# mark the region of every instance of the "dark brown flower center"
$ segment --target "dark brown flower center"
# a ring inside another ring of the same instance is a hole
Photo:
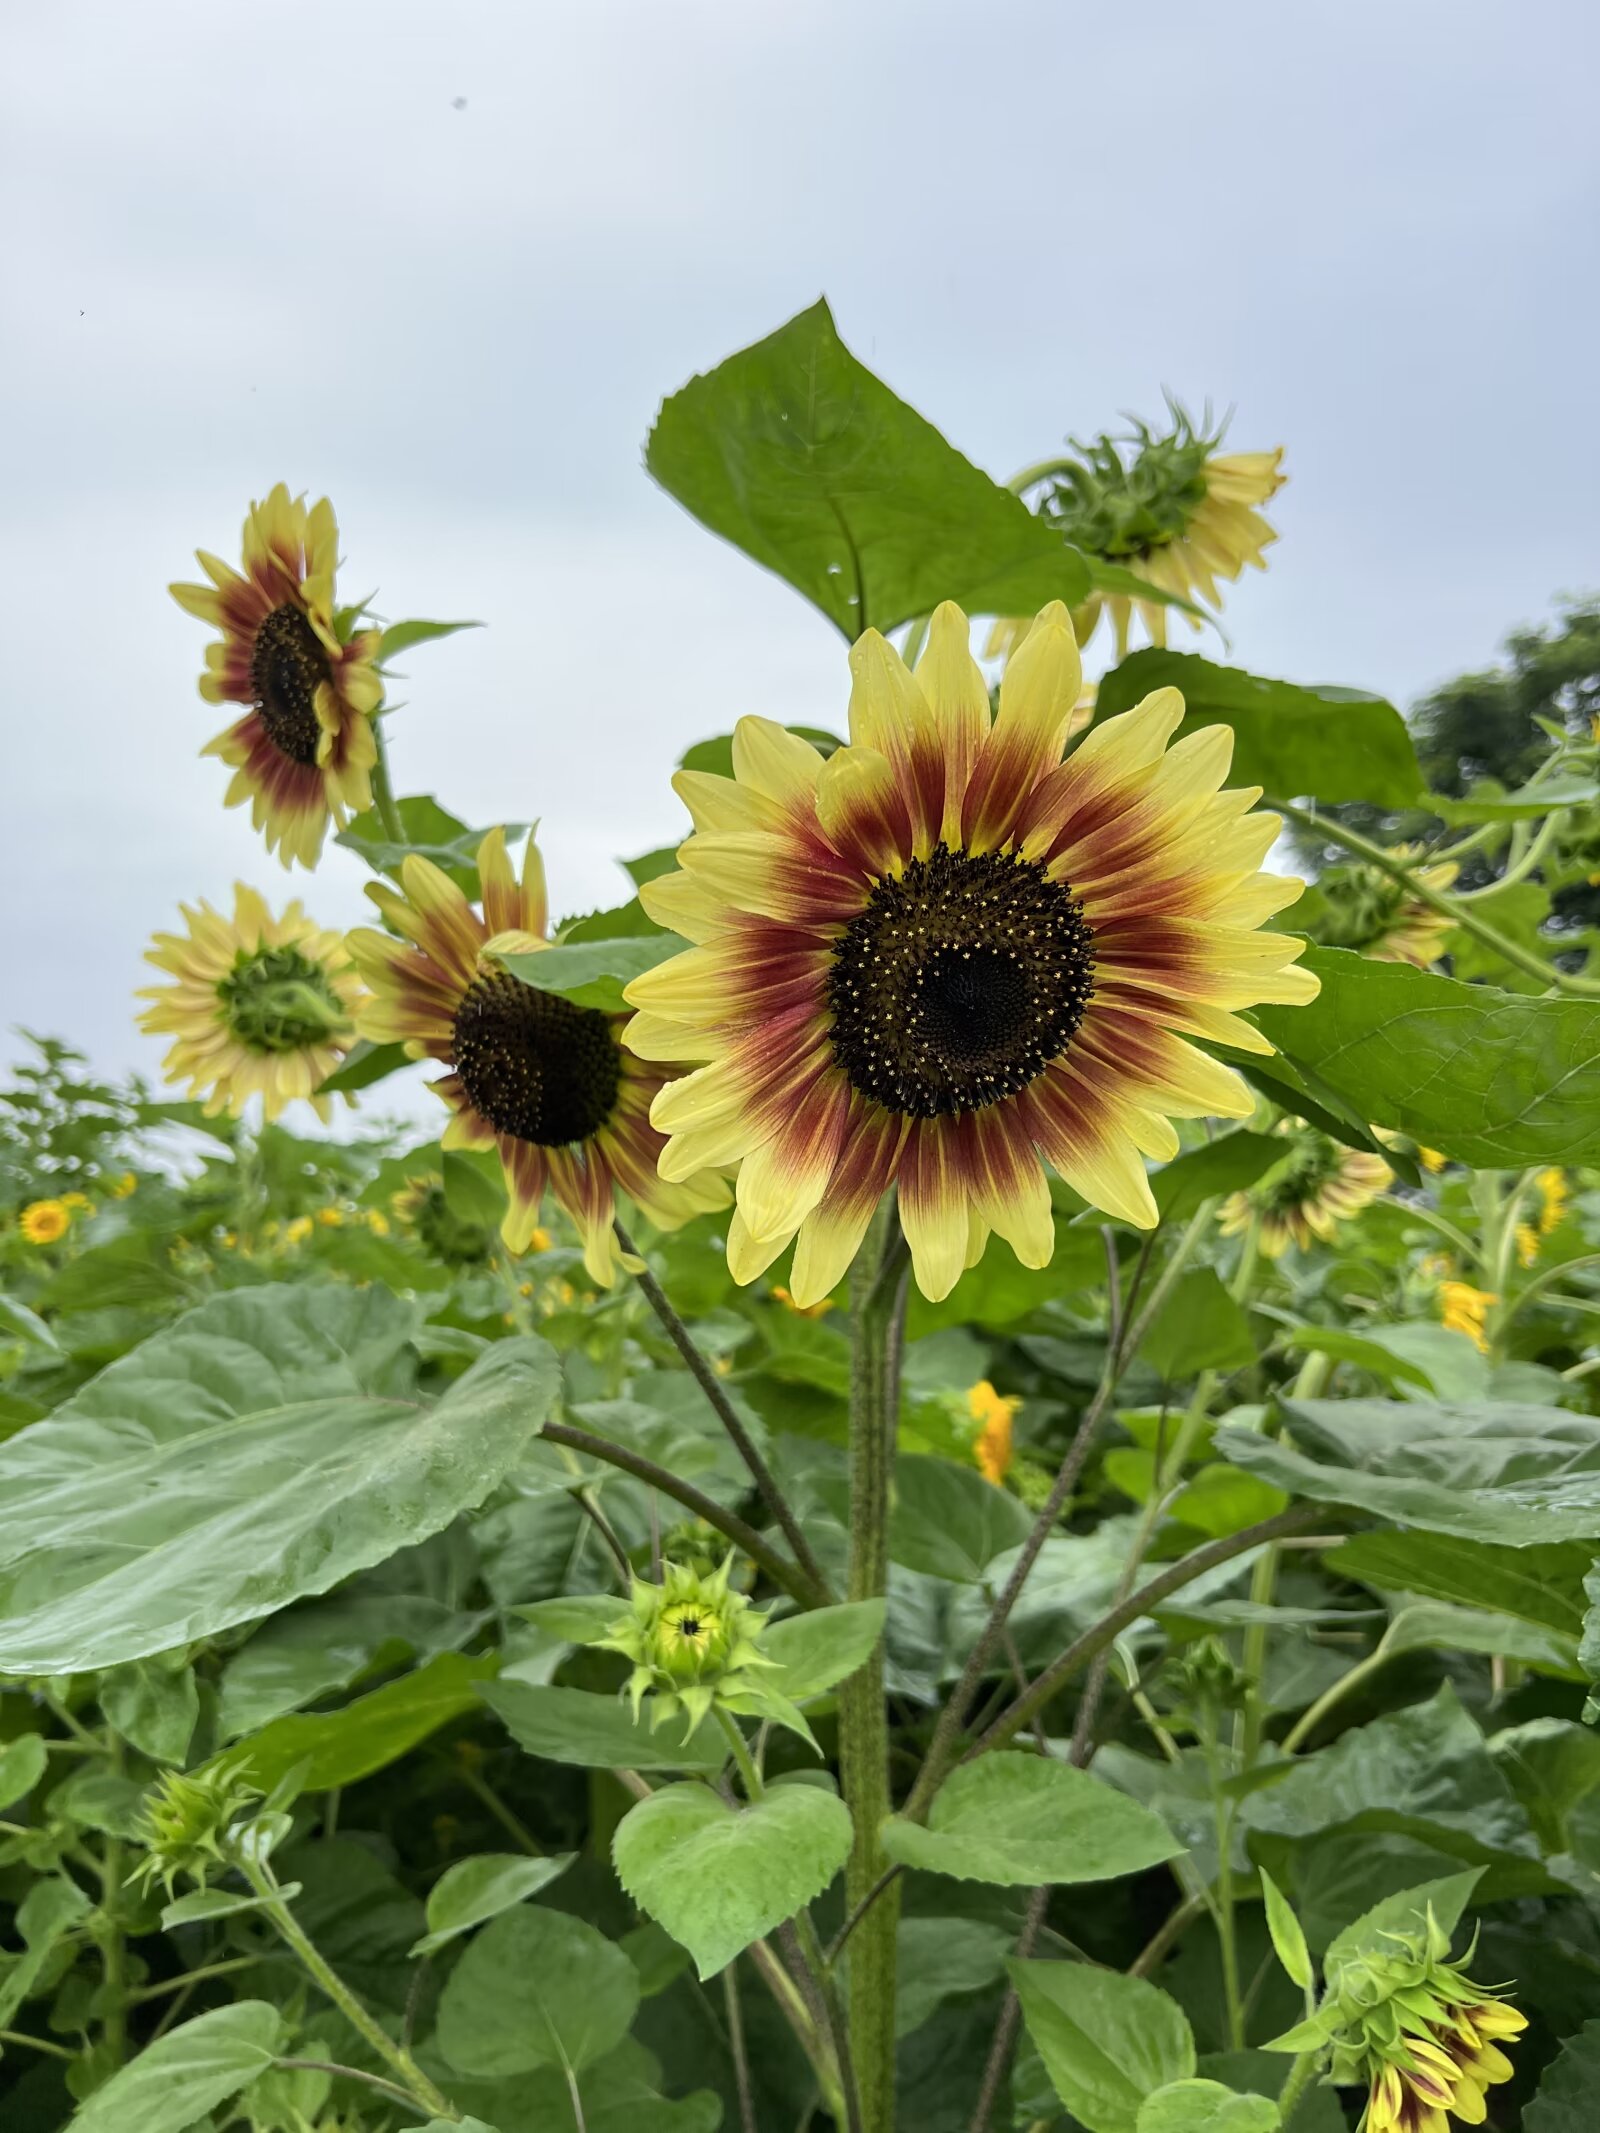
[[[622,1076],[622,1060],[606,1014],[525,984],[505,972],[485,972],[475,979],[456,1013],[453,1037],[454,1066],[473,1105],[495,1130],[548,1148],[587,1140],[607,1121],[615,1105]]]
[[[1047,878],[1043,865],[1006,855],[954,853],[941,843],[927,861],[913,860],[900,877],[881,880],[836,947],[829,985],[834,1056],[858,1091],[902,1116],[931,1117],[980,1109],[1022,1089],[1067,1048],[1092,993],[1092,933],[1068,887]]]
[[[307,768],[317,762],[321,730],[314,705],[317,687],[332,678],[328,654],[303,611],[291,602],[274,609],[257,627],[251,670],[257,712],[275,748],[293,762]]]

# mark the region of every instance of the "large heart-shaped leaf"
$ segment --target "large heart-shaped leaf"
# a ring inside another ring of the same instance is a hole
[[[278,2010],[263,2001],[243,2001],[201,2014],[146,2047],[97,2091],[69,2121],[74,2133],[183,2133],[269,2068],[279,2045],[282,2023]]]
[[[619,1877],[637,1904],[693,1955],[702,1980],[716,1974],[743,1949],[791,1917],[826,1888],[844,1864],[851,1846],[851,1817],[843,1802],[830,1792],[807,1784],[780,1784],[750,1806],[734,1809],[704,1785],[668,1786],[631,1809],[615,1831],[613,1856]]]
[[[1021,1753],[998,1753],[959,1767],[936,1795],[926,1828],[894,1816],[883,1827],[883,1845],[888,1857],[905,1865],[951,1876],[1013,1886],[1094,1882],[1142,1870],[1179,1855],[1185,1847],[1153,1812],[1085,1772],[1061,1762]]]
[[[686,1740],[681,1719],[654,1731],[645,1717],[635,1723],[630,1707],[622,1698],[574,1688],[512,1680],[482,1683],[479,1691],[527,1753],[552,1761],[591,1768],[718,1770],[727,1757],[721,1736],[707,1723]]]
[[[1174,2000],[1149,1982],[1085,1963],[1013,1961],[1010,1967],[1029,2031],[1061,2100],[1089,2133],[1136,2133],[1139,2111],[1146,2098],[1166,2085],[1193,2077],[1197,2057],[1188,2019]]]
[[[531,1337],[497,1343],[435,1404],[418,1398],[410,1309],[386,1290],[276,1285],[215,1297],[110,1367],[53,1415],[0,1447],[0,1672],[84,1672],[200,1640],[331,1586],[437,1531],[487,1495],[537,1434],[558,1385],[558,1362],[546,1343]]]
[[[853,641],[869,625],[885,631],[952,598],[973,613],[1031,613],[1053,599],[1080,602],[1091,588],[1089,566],[1015,496],[973,465],[844,347],[826,303],[819,301],[771,335],[694,379],[664,403],[647,447],[646,463],[653,477],[703,523],[792,584]]]
[[[625,2036],[641,1997],[638,1971],[623,1951],[583,1919],[531,1903],[503,1913],[474,1938],[451,1974],[438,2007],[438,2045],[450,2065],[467,2074],[504,2077],[552,2065],[578,2072],[608,2054]]]

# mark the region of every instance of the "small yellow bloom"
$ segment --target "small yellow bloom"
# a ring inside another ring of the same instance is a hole
[[[525,1250],[533,1252],[542,1252],[551,1249],[553,1240],[550,1232],[542,1226],[537,1226],[531,1231]]]
[[[283,1234],[286,1243],[295,1246],[303,1243],[312,1236],[315,1226],[310,1216],[301,1215],[291,1219],[285,1226]]]
[[[1424,1169],[1433,1174],[1441,1173],[1446,1166],[1448,1158],[1438,1151],[1419,1144],[1417,1153]]]
[[[63,1199],[33,1202],[23,1210],[19,1222],[22,1234],[31,1245],[44,1246],[57,1242],[66,1234],[71,1224],[72,1214]]]
[[[518,1285],[518,1294],[524,1298],[531,1298],[534,1292],[534,1286],[532,1282],[524,1282]]]
[[[319,1225],[329,1228],[342,1226],[345,1218],[343,1212],[335,1206],[325,1206],[317,1210],[315,1219]]]
[[[988,1481],[997,1486],[1002,1485],[1011,1467],[1014,1454],[1013,1421],[1021,1402],[1019,1398],[1000,1396],[990,1381],[984,1380],[973,1386],[968,1393],[969,1413],[981,1427],[973,1448],[975,1462]]]
[[[1485,1323],[1488,1311],[1500,1301],[1498,1294],[1480,1290],[1461,1280],[1442,1280],[1438,1292],[1441,1320],[1446,1328],[1465,1333],[1483,1353],[1488,1351]]]
[[[124,1173],[112,1183],[110,1190],[113,1198],[123,1200],[131,1196],[137,1190],[138,1178],[132,1171]]]
[[[365,1220],[368,1228],[375,1237],[387,1237],[390,1233],[390,1224],[388,1218],[379,1210],[371,1209],[366,1212]]]
[[[93,1212],[92,1202],[82,1192],[70,1191],[60,1196],[60,1204],[71,1211],[89,1214]]]
[[[1560,1227],[1565,1217],[1570,1192],[1564,1173],[1560,1168],[1550,1167],[1538,1171],[1535,1181],[1542,1201],[1538,1222],[1540,1234],[1547,1236]]]
[[[771,1288],[770,1295],[792,1313],[804,1317],[814,1319],[824,1316],[835,1307],[832,1297],[825,1297],[813,1304],[804,1306],[797,1304],[788,1288],[780,1284]]]
[[[1541,1241],[1539,1228],[1527,1221],[1516,1224],[1515,1239],[1519,1262],[1524,1269],[1530,1268],[1537,1262]]]
[[[231,1229],[222,1231],[219,1241],[223,1249],[231,1251],[237,1249],[239,1241],[237,1232]]]

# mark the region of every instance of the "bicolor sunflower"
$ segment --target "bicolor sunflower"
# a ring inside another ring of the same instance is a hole
[[[185,933],[158,933],[145,959],[176,981],[139,992],[150,1004],[138,1018],[145,1031],[175,1037],[162,1065],[168,1079],[187,1083],[208,1114],[240,1115],[250,1098],[259,1095],[269,1122],[293,1099],[306,1099],[325,1122],[331,1115],[331,1100],[316,1093],[355,1042],[354,1015],[362,990],[340,935],[317,928],[296,900],[276,918],[256,890],[237,883],[231,919],[202,901],[197,908],[182,905]]]
[[[374,1042],[402,1042],[413,1058],[434,1058],[450,1070],[432,1086],[454,1113],[442,1140],[447,1149],[498,1151],[509,1199],[501,1233],[511,1252],[528,1249],[547,1188],[580,1230],[587,1270],[602,1285],[615,1279],[614,1201],[620,1187],[659,1228],[671,1228],[728,1202],[720,1178],[689,1174],[669,1183],[657,1171],[664,1140],[648,1116],[665,1078],[620,1042],[628,1015],[605,1013],[521,982],[497,960],[501,952],[529,953],[550,947],[542,860],[530,836],[519,880],[497,828],[478,847],[481,910],[434,864],[412,853],[402,862],[401,892],[373,883],[367,889],[394,933],[359,928],[347,938],[350,951],[373,992],[358,1026]]]
[[[242,574],[202,549],[196,556],[211,584],[173,584],[170,590],[183,609],[221,630],[221,641],[208,647],[199,692],[208,702],[245,704],[249,710],[201,751],[218,756],[235,771],[225,798],[229,807],[250,801],[254,824],[285,863],[316,864],[330,817],[337,825],[371,805],[371,773],[378,754],[372,719],[384,692],[375,664],[380,633],[366,629],[341,637],[333,595],[339,535],[332,505],[326,498],[309,508],[279,483],[262,503],[252,503],[242,531]]]
[[[1101,434],[1085,444],[1073,440],[1071,453],[1019,481],[1040,491],[1038,513],[1085,553],[1119,566],[1162,593],[1219,610],[1218,580],[1233,582],[1248,567],[1265,569],[1264,551],[1278,536],[1259,510],[1283,486],[1282,451],[1221,454],[1221,431],[1199,427],[1179,405],[1171,403],[1171,427],[1160,435],[1141,422],[1124,438]],[[1073,611],[1078,642],[1087,643],[1103,611],[1111,620],[1119,660],[1127,651],[1132,619],[1136,612],[1153,645],[1166,645],[1168,606],[1130,593],[1103,591]],[[1003,617],[989,639],[988,656],[1011,649],[1017,621]]]
[[[1316,1241],[1331,1242],[1338,1227],[1374,1201],[1390,1184],[1394,1173],[1381,1156],[1347,1147],[1313,1128],[1285,1123],[1278,1129],[1291,1144],[1284,1157],[1255,1184],[1225,1198],[1217,1216],[1223,1235],[1243,1234],[1256,1224],[1259,1249],[1269,1258],[1279,1258],[1292,1246],[1304,1252]]]
[[[1141,1227],[1157,1220],[1142,1156],[1177,1153],[1171,1116],[1246,1116],[1253,1102],[1237,1075],[1186,1041],[1198,1035],[1262,1053],[1272,1047],[1238,1011],[1261,1001],[1309,1001],[1318,982],[1293,965],[1304,943],[1261,927],[1301,886],[1258,871],[1279,819],[1251,811],[1259,791],[1223,791],[1232,734],[1215,727],[1171,743],[1185,707],[1170,688],[1090,730],[1063,764],[1062,740],[1079,694],[1080,662],[1068,615],[1059,602],[1041,615],[1006,671],[994,720],[960,609],[940,607],[915,675],[876,631],[852,650],[851,741],[828,758],[777,723],[746,716],[734,734],[732,779],[681,771],[675,782],[696,823],[672,872],[640,891],[650,913],[696,945],[631,983],[628,1043],[648,1059],[701,1063],[654,1099],[665,1178],[738,1165],[728,1262],[740,1283],[755,1279],[799,1233],[789,1289],[801,1305],[828,1295],[851,1261],[882,1194],[894,1183],[919,1287],[938,1300],[998,1231],[1031,1268],[1049,1263],[1055,1239],[1046,1163],[1095,1206]]]
[[[1330,869],[1318,882],[1319,907],[1308,920],[1308,930],[1324,945],[1351,949],[1377,960],[1408,963],[1423,970],[1434,966],[1455,929],[1454,919],[1419,896],[1411,886],[1374,865],[1357,864]],[[1408,865],[1417,883],[1437,894],[1449,889],[1459,874],[1457,863],[1445,861],[1429,866],[1414,866],[1421,848],[1403,845],[1392,848],[1391,857]]]

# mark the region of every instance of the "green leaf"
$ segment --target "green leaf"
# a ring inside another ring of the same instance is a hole
[[[1172,686],[1183,692],[1187,714],[1180,736],[1207,724],[1228,724],[1235,736],[1231,783],[1263,786],[1269,795],[1286,801],[1309,794],[1326,803],[1364,800],[1385,808],[1403,808],[1420,800],[1424,786],[1409,733],[1400,712],[1382,697],[1326,685],[1307,687],[1216,665],[1196,655],[1148,647],[1124,660],[1100,681],[1096,714],[1101,718],[1127,709],[1158,688]]]
[[[480,628],[485,625],[476,621],[457,621],[447,622],[412,619],[391,624],[382,631],[377,651],[379,664],[385,663],[397,654],[425,642],[437,640],[465,630]]]
[[[414,1943],[409,1953],[413,1958],[431,1955],[453,1939],[532,1897],[562,1875],[573,1863],[577,1854],[568,1852],[540,1859],[514,1854],[484,1854],[466,1858],[447,1868],[430,1891],[427,1901],[428,1933]]]
[[[1362,1831],[1384,1830],[1415,1836],[1440,1851],[1480,1865],[1505,1854],[1537,1859],[1538,1847],[1526,1815],[1473,1723],[1448,1684],[1428,1703],[1408,1707],[1346,1732],[1332,1746],[1294,1760],[1280,1779],[1249,1795],[1239,1804],[1239,1818],[1249,1829],[1293,1837],[1352,1824]]]
[[[779,1783],[754,1804],[734,1809],[707,1787],[689,1784],[667,1787],[632,1808],[617,1827],[612,1856],[620,1879],[637,1904],[691,1952],[702,1981],[720,1971],[742,1950],[790,1918],[829,1886],[849,1855],[852,1837],[850,1812],[836,1795],[812,1785]]]
[[[1259,1008],[1255,1018],[1293,1066],[1303,1061],[1365,1119],[1398,1130],[1462,1163],[1479,1168],[1519,1168],[1542,1164],[1578,1165],[1600,1160],[1600,1001],[1528,997],[1341,950],[1312,948],[1303,963],[1321,978],[1321,995],[1307,1006]]]
[[[0,1293],[0,1338],[17,1341],[60,1355],[60,1345],[47,1323],[33,1311],[11,1297]]]
[[[1080,1962],[1012,1961],[1009,1967],[1021,2001],[1024,2020],[1061,2101],[1089,2133],[1137,2133],[1139,2112],[1145,2099],[1163,2087],[1194,2076],[1196,2048],[1188,2020],[1175,2000],[1147,1981]]]
[[[421,2133],[499,2133],[499,2129],[480,2118],[470,2116],[452,2120],[434,2119],[421,2129]]]
[[[1584,1622],[1583,1581],[1593,1559],[1593,1547],[1578,1541],[1514,1548],[1422,1531],[1374,1531],[1358,1534],[1321,1558],[1331,1575],[1351,1578],[1381,1591],[1413,1593],[1446,1602],[1488,1609],[1571,1636],[1581,1634]]]
[[[122,1737],[156,1762],[184,1763],[201,1707],[194,1671],[181,1653],[132,1662],[109,1672],[100,1683],[98,1698],[105,1717]]]
[[[896,2035],[908,2036],[932,2018],[945,2001],[978,1992],[1002,1978],[1016,1937],[1013,1929],[962,1917],[913,1917],[900,1922],[896,1974]]]
[[[1026,1540],[1034,1519],[1020,1500],[987,1480],[976,1470],[931,1456],[903,1455],[896,1461],[888,1543],[891,1560],[923,1574],[968,1584],[980,1584],[991,1562]]]
[[[627,1601],[613,1593],[563,1595],[517,1608],[515,1613],[547,1635],[572,1644],[585,1644],[605,1636],[627,1613]]]
[[[1152,1177],[1152,1191],[1163,1222],[1186,1223],[1206,1200],[1247,1188],[1284,1157],[1285,1143],[1277,1136],[1237,1129],[1176,1157]]]
[[[700,521],[797,588],[853,642],[868,625],[887,631],[951,598],[973,613],[1032,613],[1054,598],[1076,605],[1091,588],[1085,561],[1011,493],[977,469],[857,360],[839,339],[828,305],[820,301],[768,337],[698,377],[665,402],[647,446],[646,463],[654,478]]]
[[[1213,2081],[1199,2078],[1171,2083],[1147,2097],[1137,2113],[1136,2133],[1271,2133],[1282,2124],[1276,2100],[1258,2095],[1242,2094]]]
[[[627,1010],[622,990],[629,981],[684,950],[685,943],[674,934],[659,932],[652,935],[580,942],[528,953],[506,953],[498,959],[520,981],[541,990],[559,994],[579,1005],[618,1014]]]
[[[260,1911],[276,1899],[270,1894],[263,1896],[230,1892],[221,1888],[211,1887],[196,1890],[165,1905],[159,1914],[163,1931],[174,1931],[183,1926],[210,1922]],[[278,1894],[284,1901],[291,1902],[301,1889],[300,1883],[279,1884]]]
[[[1419,1401],[1286,1399],[1284,1405],[1295,1440],[1273,1439],[1236,1426],[1218,1428],[1213,1443],[1218,1454],[1288,1491],[1322,1502],[1351,1505],[1399,1524],[1515,1548],[1600,1537],[1600,1418],[1557,1409],[1496,1402],[1462,1408]]]
[[[784,1672],[764,1675],[761,1679],[797,1705],[820,1695],[852,1676],[867,1661],[883,1633],[886,1602],[876,1599],[822,1608],[786,1617],[770,1625],[761,1641],[762,1654],[780,1664]]]
[[[1453,826],[1467,826],[1492,822],[1527,820],[1567,807],[1591,808],[1600,797],[1600,789],[1593,780],[1575,776],[1550,779],[1509,792],[1492,790],[1493,781],[1485,781],[1485,787],[1459,800],[1431,793],[1426,797],[1427,810]]]
[[[74,1882],[64,1877],[49,1876],[35,1881],[15,1911],[15,1929],[25,1945],[22,1956],[9,1959],[0,1971],[0,2028],[8,2027],[19,2009],[34,1988],[58,1944],[85,1921],[91,1908],[87,1894]]]
[[[1575,1836],[1570,1824],[1574,1810],[1600,1788],[1600,1738],[1591,1727],[1548,1717],[1530,1720],[1493,1735],[1488,1744],[1492,1755],[1529,1815],[1544,1852],[1552,1855],[1576,1850],[1583,1839]]]
[[[1184,1275],[1174,1287],[1138,1351],[1169,1385],[1195,1376],[1203,1370],[1229,1369],[1254,1362],[1257,1350],[1244,1312],[1229,1294],[1214,1269],[1203,1266]]]
[[[48,1754],[43,1737],[34,1733],[26,1733],[0,1746],[0,1811],[10,1808],[33,1790],[43,1776],[48,1765]]]
[[[592,941],[657,936],[670,931],[650,918],[638,898],[634,897],[629,902],[611,909],[593,912],[564,922],[560,930],[560,945],[573,945]]]
[[[118,2070],[70,2119],[71,2133],[183,2133],[212,2109],[230,2099],[270,2066],[279,2047],[283,2024],[276,2009],[261,2001],[244,2001],[212,2010],[184,2023],[143,2049],[131,2063]]]
[[[1483,1875],[1482,1867],[1417,1885],[1391,1895],[1359,1917],[1330,1943],[1323,1962],[1330,1986],[1336,1983],[1337,1972],[1345,1965],[1374,1954],[1395,1952],[1394,1934],[1422,1929],[1430,1911],[1442,1932],[1453,1935]]]
[[[1595,2100],[1600,2094],[1600,2019],[1591,2020],[1564,2041],[1559,2052],[1544,2072],[1537,2095],[1527,2105],[1522,2120],[1525,2133],[1593,2133]]]
[[[336,835],[336,841],[360,854],[375,870],[398,880],[403,861],[412,852],[437,864],[470,899],[478,897],[477,851],[487,831],[468,827],[429,795],[412,795],[394,802],[403,835],[399,841],[392,839],[376,808],[365,810]],[[524,833],[522,824],[507,824],[503,827],[509,843]]]
[[[421,1594],[380,1593],[349,1589],[323,1601],[284,1611],[258,1628],[222,1669],[216,1718],[219,1743],[257,1732],[273,1720],[338,1691],[352,1689],[363,1676],[460,1647],[473,1634],[479,1619]]]
[[[1269,1933],[1280,1962],[1292,1982],[1304,1991],[1313,1981],[1313,1966],[1304,1933],[1290,1904],[1270,1875],[1262,1868],[1260,1877]]]
[[[467,1151],[446,1149],[440,1155],[440,1180],[449,1212],[465,1223],[478,1224],[486,1229],[497,1229],[506,1211],[507,1197],[500,1160],[494,1151]]]
[[[584,1920],[541,1906],[525,1905],[496,1917],[468,1946],[447,1982],[438,2007],[437,2045],[452,2068],[469,2075],[506,2076],[549,2066],[580,2072],[610,2052],[626,2035],[640,2000],[638,1973],[624,1952]]]
[[[319,1085],[317,1094],[324,1095],[355,1092],[374,1085],[413,1063],[401,1043],[379,1044],[360,1039],[352,1048],[342,1064]]]
[[[552,1761],[592,1768],[719,1770],[727,1757],[720,1736],[705,1726],[686,1742],[677,1722],[653,1733],[646,1719],[635,1725],[628,1705],[617,1697],[568,1688],[511,1680],[481,1684],[479,1691],[527,1753]]]
[[[1296,1351],[1322,1353],[1337,1361],[1347,1362],[1390,1382],[1414,1384],[1429,1392],[1435,1389],[1431,1377],[1420,1364],[1396,1353],[1373,1335],[1393,1329],[1374,1328],[1367,1334],[1356,1334],[1343,1328],[1309,1325],[1298,1327],[1287,1335],[1287,1344]]]
[[[385,1290],[279,1284],[217,1296],[109,1367],[52,1416],[0,1446],[0,1672],[59,1673],[106,1667],[200,1640],[328,1587],[439,1530],[487,1495],[535,1437],[558,1385],[554,1352],[532,1336],[499,1342],[434,1404],[418,1402],[409,1306]]]
[[[1186,1849],[1154,1812],[1067,1763],[1015,1752],[993,1753],[957,1768],[936,1796],[925,1828],[893,1815],[882,1827],[883,1848],[890,1859],[908,1867],[1005,1886],[1090,1883],[1137,1872],[1180,1855]]]
[[[492,1677],[500,1662],[497,1654],[471,1658],[448,1652],[340,1709],[316,1714],[290,1714],[277,1719],[241,1747],[228,1751],[230,1760],[238,1759],[265,1792],[289,1772],[303,1767],[299,1790],[312,1793],[343,1787],[390,1765],[448,1722],[477,1707],[479,1687]]]

